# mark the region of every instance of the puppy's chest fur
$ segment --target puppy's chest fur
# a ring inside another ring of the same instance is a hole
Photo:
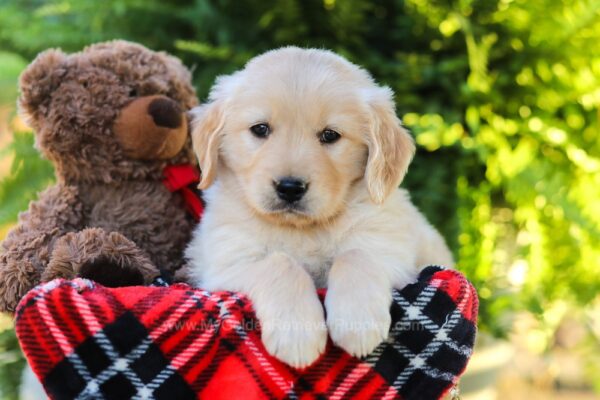
[[[266,245],[266,252],[269,253],[280,251],[290,255],[293,259],[297,260],[313,279],[317,288],[323,287],[327,287],[327,277],[335,256],[335,252],[338,245],[339,238],[336,238],[332,232],[322,231],[310,232],[287,231],[284,229],[275,229],[272,236]]]
[[[216,190],[212,188],[205,192],[207,205],[202,222],[186,252],[187,257],[195,267],[197,284],[211,288],[211,277],[234,264],[244,265],[264,259],[271,254],[280,252],[286,254],[301,265],[313,279],[317,287],[326,287],[328,273],[344,239],[351,231],[350,227],[343,223],[338,223],[335,230],[328,227],[305,229],[275,225],[252,214],[243,205],[232,200],[232,196],[215,194]],[[225,286],[217,288],[227,290]]]

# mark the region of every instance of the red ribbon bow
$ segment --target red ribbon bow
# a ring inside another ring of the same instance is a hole
[[[200,179],[200,173],[194,166],[187,164],[181,164],[179,165],[170,165],[164,168],[164,178],[163,183],[170,192],[179,192],[183,197],[187,210],[197,222],[199,221],[204,209],[204,206],[198,193],[195,189]]]

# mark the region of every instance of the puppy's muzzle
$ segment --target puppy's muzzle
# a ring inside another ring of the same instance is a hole
[[[290,204],[298,201],[302,198],[308,189],[308,183],[301,179],[294,177],[285,177],[273,182],[274,186],[276,192],[278,197],[282,200]]]

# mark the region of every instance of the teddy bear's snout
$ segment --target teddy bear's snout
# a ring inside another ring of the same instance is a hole
[[[165,96],[156,95],[137,98],[125,106],[121,111],[114,124],[113,130],[116,138],[127,156],[136,159],[150,160],[171,158],[178,154],[185,144],[188,132],[187,121],[185,112],[177,102]]]

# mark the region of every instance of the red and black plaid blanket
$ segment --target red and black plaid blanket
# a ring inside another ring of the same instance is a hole
[[[474,288],[459,272],[429,266],[421,274],[418,281],[395,293],[391,312],[393,321],[390,338],[364,359],[356,359],[329,343],[325,354],[311,366],[303,370],[296,370],[271,357],[262,346],[259,327],[248,299],[236,293],[226,292],[211,293],[180,284],[167,287],[143,287],[107,288],[83,279],[53,281],[35,288],[22,300],[16,314],[17,335],[28,360],[50,397],[54,399],[86,399],[91,398],[120,399],[190,399],[194,398],[295,399],[370,399],[375,398],[434,399],[440,397],[451,388],[465,368],[472,351],[475,336],[478,301]]]

